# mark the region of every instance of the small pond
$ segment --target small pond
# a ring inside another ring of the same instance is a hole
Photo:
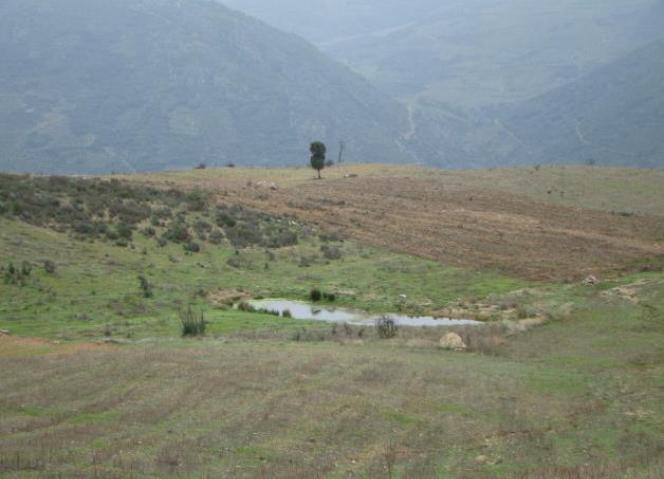
[[[384,316],[394,320],[400,326],[425,327],[457,326],[462,325],[479,325],[483,323],[477,321],[460,319],[436,318],[428,316],[415,317],[397,314],[372,315],[366,312],[336,307],[326,304],[311,304],[306,302],[278,299],[249,300],[251,305],[257,309],[269,310],[283,314],[286,310],[291,313],[292,318],[300,320],[317,321],[336,323],[347,323],[357,325],[373,325],[375,320]]]

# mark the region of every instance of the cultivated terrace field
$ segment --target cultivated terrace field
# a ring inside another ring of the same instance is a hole
[[[572,167],[466,171],[358,165],[329,168],[318,181],[310,169],[213,169],[122,177],[66,178],[0,175],[0,478],[379,478],[656,479],[664,474],[664,172]],[[448,328],[401,328],[389,339],[377,327],[301,321],[248,307],[246,301],[259,298],[308,299],[313,288],[325,293],[324,303],[364,310],[480,320],[485,325]],[[441,347],[441,337],[452,330],[466,345],[461,352]],[[183,338],[183,319],[204,330]]]

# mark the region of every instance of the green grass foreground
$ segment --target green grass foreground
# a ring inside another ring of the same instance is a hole
[[[52,259],[58,265],[54,275],[35,267],[25,286],[1,284],[0,329],[10,329],[14,335],[58,339],[61,344],[16,338],[0,340],[0,476],[5,477],[292,477],[589,478],[661,478],[664,446],[664,274],[655,272],[608,280],[596,287],[543,285],[524,291],[522,282],[494,275],[468,272],[344,242],[345,258],[305,267],[299,259],[320,248],[315,237],[277,252],[274,261],[266,261],[264,250],[240,252],[247,261],[240,270],[226,265],[233,248],[207,248],[199,254],[187,255],[176,244],[160,248],[137,237],[134,249],[72,240],[63,234],[3,219],[1,233],[2,256],[16,263]],[[472,290],[465,300],[521,301],[524,307],[552,312],[546,325],[512,336],[489,354],[444,352],[426,340],[341,340],[329,334],[295,340],[292,333],[311,326],[294,320],[214,308],[197,291],[240,286],[255,294],[304,298],[311,284],[342,291],[354,285],[339,302],[373,310],[393,310],[395,295],[408,293],[410,308],[435,309]],[[208,312],[208,340],[181,340],[176,310],[188,302]],[[95,348],[81,346],[106,336],[131,340],[127,345]],[[141,296],[137,274],[145,274],[154,285],[152,299]]]
[[[0,341],[0,411],[0,473],[4,477],[228,477],[339,478],[343,477],[538,478],[662,478],[664,442],[664,325],[661,318],[664,298],[661,276],[657,287],[645,287],[638,306],[617,299],[606,302],[598,291],[576,306],[575,314],[514,337],[495,355],[444,352],[435,348],[401,345],[386,341],[353,342],[269,340],[195,341],[180,340],[123,346],[109,351],[58,352],[57,347],[32,354],[36,347],[28,343],[11,348]]]
[[[171,224],[156,225],[152,236],[144,234],[149,218],[137,217],[130,241],[118,242],[107,235],[80,238],[74,229],[19,221],[20,209],[12,206],[0,221],[0,329],[11,333],[0,333],[0,478],[235,478],[658,479],[664,476],[664,281],[661,258],[643,261],[619,274],[600,278],[599,285],[530,282],[488,271],[465,270],[345,240],[295,220],[243,213],[242,224],[271,234],[284,225],[297,233],[297,240],[271,249],[253,238],[248,247],[231,246],[231,226],[220,245],[198,239],[200,252],[187,251],[186,243],[159,242]],[[438,343],[445,330],[401,329],[394,339],[380,340],[372,329],[309,323],[229,307],[228,297],[281,297],[305,300],[313,287],[336,294],[336,304],[371,311],[472,317],[488,322],[480,329],[456,329],[469,346],[466,352],[444,351]],[[179,313],[190,305],[194,316],[205,314],[205,337],[183,338]],[[175,203],[173,219],[194,226],[200,220],[214,221],[215,209],[186,209]],[[629,204],[646,211],[652,191],[644,188],[639,201],[611,200],[609,192],[598,193],[588,205],[599,208],[610,199],[617,209]],[[477,175],[464,181],[481,183],[489,180]],[[551,196],[534,188],[529,194]],[[101,208],[97,220],[108,218]],[[45,191],[34,187],[35,198]]]

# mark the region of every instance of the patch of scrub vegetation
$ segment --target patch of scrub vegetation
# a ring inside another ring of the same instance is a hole
[[[125,247],[133,244],[137,233],[154,240],[160,247],[170,243],[181,244],[187,253],[200,253],[202,243],[213,247],[226,241],[237,248],[260,246],[276,248],[297,244],[301,227],[290,218],[271,215],[239,206],[213,203],[210,193],[197,190],[186,192],[174,189],[160,189],[138,185],[116,179],[23,176],[0,174],[0,216],[14,218],[35,226],[46,227],[59,232],[66,232],[76,240],[99,240]]]

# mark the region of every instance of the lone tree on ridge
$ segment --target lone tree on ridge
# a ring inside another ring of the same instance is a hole
[[[319,141],[314,141],[316,142],[311,143],[310,148],[311,155],[310,162],[313,169],[317,170],[318,174],[318,179],[321,179],[321,170],[325,168],[326,152],[326,148],[325,144]]]

